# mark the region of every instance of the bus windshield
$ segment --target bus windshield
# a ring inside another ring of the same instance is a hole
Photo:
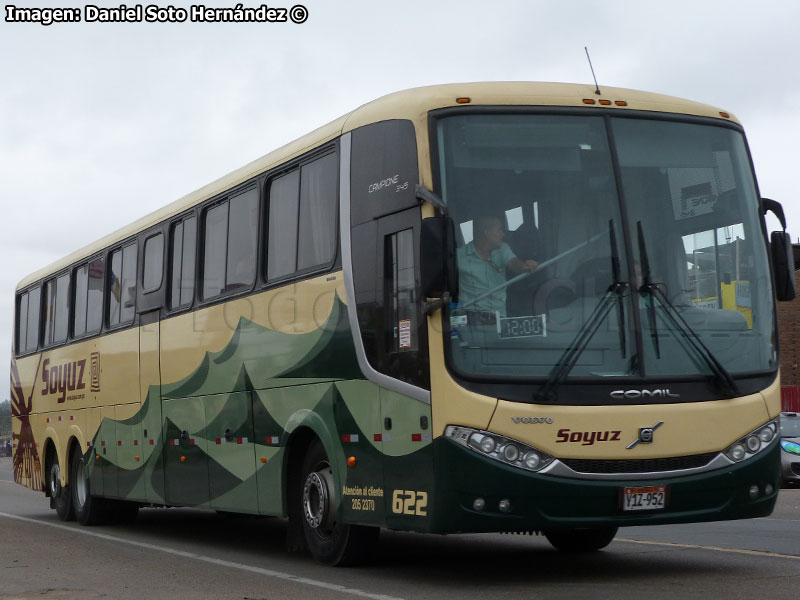
[[[773,305],[767,255],[759,214],[755,183],[742,134],[736,129],[704,122],[621,117],[534,114],[472,113],[440,117],[436,125],[440,190],[456,229],[459,282],[458,299],[446,311],[449,366],[465,378],[571,378],[728,376],[777,369],[773,335]]]

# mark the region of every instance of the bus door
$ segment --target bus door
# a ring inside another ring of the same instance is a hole
[[[391,377],[423,388],[428,386],[427,322],[421,313],[419,257],[421,218],[419,207],[378,219],[378,273],[383,286],[383,335],[378,348],[381,372]],[[384,504],[386,508],[387,523],[414,530],[424,530],[426,526],[428,497],[432,490],[431,419],[430,405],[383,386],[380,391],[381,418],[383,425],[384,481]]]

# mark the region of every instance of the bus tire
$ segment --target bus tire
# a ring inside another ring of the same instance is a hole
[[[101,498],[92,496],[84,457],[81,451],[76,447],[72,453],[70,463],[70,476],[72,495],[72,503],[77,521],[82,525],[99,525],[108,521],[108,508],[107,501]]]
[[[345,524],[336,510],[337,503],[335,487],[332,474],[332,467],[320,440],[315,440],[309,448],[303,462],[300,498],[303,530],[305,539],[313,557],[319,562],[332,566],[350,566],[362,563],[372,555],[377,543],[379,528]]]
[[[618,531],[618,527],[599,527],[597,528],[583,528],[568,530],[547,530],[543,532],[548,541],[559,551],[574,553],[591,552],[599,550],[610,544]]]
[[[70,486],[62,486],[61,481],[61,471],[56,452],[52,451],[48,469],[48,480],[47,482],[51,508],[54,508],[60,520],[65,521],[71,521],[75,519],[72,497]]]

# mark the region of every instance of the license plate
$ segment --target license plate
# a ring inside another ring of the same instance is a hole
[[[667,496],[667,485],[658,485],[656,486],[628,487],[623,488],[622,492],[622,507],[624,511],[651,510],[657,510],[666,508]]]

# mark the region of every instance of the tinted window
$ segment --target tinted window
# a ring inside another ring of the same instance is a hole
[[[121,276],[122,268],[122,252],[119,250],[112,253],[111,258],[111,268],[108,305],[109,317],[109,323],[111,326],[118,325],[120,321]]]
[[[132,322],[135,314],[136,280],[136,245],[129,245],[122,249],[113,252],[111,256],[111,268],[109,298],[109,324],[113,326]]]
[[[70,276],[67,274],[47,282],[45,297],[45,345],[54,344],[66,340],[69,316],[69,286]]]
[[[302,167],[301,172],[300,212],[298,254],[298,271],[330,263],[334,256],[336,241],[337,161],[335,154],[331,154]]]
[[[17,320],[16,324],[17,328],[16,346],[17,352],[24,352],[26,349],[26,341],[27,321],[29,294],[27,293],[19,295],[17,311]]]
[[[17,313],[17,328],[16,349],[18,353],[28,352],[36,349],[38,344],[39,315],[40,303],[40,289],[37,288],[20,295]]]
[[[162,278],[163,264],[163,234],[159,234],[151,237],[145,241],[144,254],[143,277],[143,290],[147,292],[157,290],[160,286]]]
[[[31,351],[36,349],[39,341],[40,312],[41,300],[41,289],[37,288],[30,291],[28,303],[26,340],[25,351]]]
[[[226,278],[226,292],[249,286],[253,283],[256,268],[258,221],[258,189],[253,189],[230,199]]]
[[[206,213],[203,276],[203,298],[209,298],[219,295],[224,291],[225,279],[228,208],[228,203],[224,203],[211,209]]]
[[[180,285],[180,302],[182,306],[191,303],[194,294],[195,274],[195,258],[197,230],[197,221],[195,217],[184,220],[183,238],[182,267]]]
[[[270,189],[268,245],[268,279],[274,279],[293,273],[296,267],[297,247],[297,232],[300,172],[297,170],[273,180]]]
[[[122,281],[124,293],[120,314],[120,323],[128,323],[133,321],[135,314],[136,282],[136,272],[137,266],[136,245],[130,245],[123,249]]]
[[[176,308],[180,306],[185,306],[191,303],[194,295],[195,258],[196,236],[196,217],[190,217],[173,226],[172,236],[171,281],[170,308]]]
[[[88,264],[76,268],[75,275],[74,312],[74,325],[73,332],[75,336],[83,335],[87,330],[86,326],[87,314],[88,271],[89,269]]]
[[[89,262],[88,267],[87,313],[86,322],[86,332],[95,332],[101,329],[103,313],[103,286],[105,278],[105,258],[101,257]]]

